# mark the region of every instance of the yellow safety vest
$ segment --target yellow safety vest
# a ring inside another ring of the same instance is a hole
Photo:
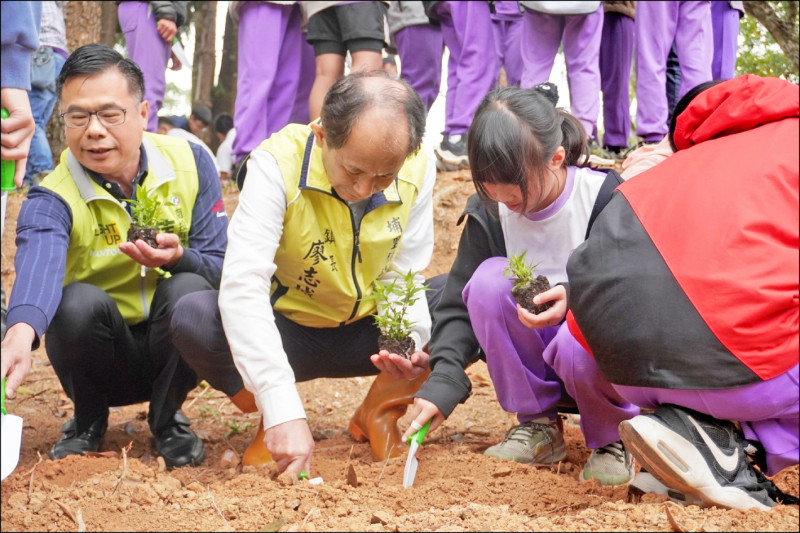
[[[122,316],[128,324],[136,324],[148,318],[150,304],[160,275],[148,268],[142,278],[142,266],[120,251],[117,245],[126,240],[131,219],[123,204],[91,179],[72,153],[67,149],[61,154],[59,166],[42,181],[40,185],[59,195],[71,208],[72,224],[63,285],[78,282],[92,284],[105,291],[114,299]],[[186,140],[167,136],[145,133],[142,143],[147,157],[148,171],[142,183],[150,195],[160,200],[158,231],[178,234],[184,247],[188,249],[188,235],[192,220],[192,213],[199,188],[197,169],[191,148]]]
[[[398,248],[412,208],[424,180],[426,167],[426,155],[420,152],[406,160],[393,184],[385,190],[372,196],[359,225],[355,221],[347,203],[336,196],[327,177],[321,158],[321,149],[315,144],[311,126],[292,124],[273,135],[257,148],[268,152],[276,159],[285,183],[287,203],[283,232],[275,258],[277,269],[272,281],[271,300],[274,309],[298,324],[310,327],[333,327],[355,321],[375,313],[376,302],[360,300],[373,292],[373,282],[389,270]]]

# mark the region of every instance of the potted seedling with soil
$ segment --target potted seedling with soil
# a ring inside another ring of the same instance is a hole
[[[516,301],[524,308],[534,314],[538,314],[550,308],[555,303],[552,301],[546,302],[540,305],[534,304],[533,300],[535,296],[552,288],[546,276],[540,275],[534,277],[535,270],[538,264],[534,265],[530,264],[526,261],[526,251],[520,254],[516,255],[511,255],[507,261],[509,265],[505,269],[504,274],[511,277],[513,284],[511,292]]]
[[[158,232],[157,221],[157,215],[161,204],[156,198],[148,196],[146,189],[137,183],[136,190],[136,195],[135,199],[126,199],[124,200],[132,205],[132,221],[127,234],[128,241],[133,242],[140,239],[146,242],[153,248],[159,248],[155,238]]]
[[[410,270],[405,274],[398,272],[399,276],[390,282],[374,281],[374,290],[372,295],[365,297],[364,300],[375,300],[378,304],[378,311],[374,317],[375,322],[380,331],[378,342],[379,350],[383,350],[400,355],[408,359],[414,351],[416,345],[410,335],[414,323],[407,318],[408,309],[419,299],[421,293],[428,289],[415,283],[416,272]]]

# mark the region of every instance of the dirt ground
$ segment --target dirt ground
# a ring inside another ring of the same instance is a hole
[[[410,489],[401,487],[405,456],[378,463],[366,443],[357,443],[345,432],[350,417],[366,393],[373,378],[321,379],[298,385],[317,445],[311,476],[324,479],[317,485],[277,475],[274,466],[243,468],[238,461],[256,431],[258,414],[241,414],[221,392],[200,386],[192,392],[183,407],[195,430],[206,441],[207,457],[203,465],[166,472],[157,455],[146,421],[147,403],[111,409],[109,428],[100,452],[91,457],[71,456],[55,462],[48,459],[47,452],[60,435],[60,427],[72,414],[72,408],[47,360],[44,347],[34,352],[33,370],[13,401],[8,401],[8,411],[25,419],[21,458],[15,472],[2,482],[0,513],[3,531],[528,531],[798,531],[798,506],[780,506],[768,512],[748,512],[679,506],[652,494],[635,503],[628,500],[627,487],[603,488],[593,482],[581,483],[577,477],[589,453],[571,415],[565,418],[567,459],[555,468],[539,468],[485,457],[481,452],[501,439],[516,418],[500,409],[483,362],[468,369],[473,385],[473,395],[455,411],[442,427],[428,436],[420,452],[416,483]],[[426,275],[447,272],[454,257],[461,229],[454,224],[473,188],[467,171],[440,173],[435,191],[436,253]],[[13,283],[14,230],[22,195],[11,195],[2,247],[2,282],[8,293]],[[797,466],[779,473],[774,480],[785,492],[799,495]],[[226,192],[226,204],[231,214],[237,202],[237,192]]]

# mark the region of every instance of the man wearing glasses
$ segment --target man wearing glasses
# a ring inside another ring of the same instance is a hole
[[[109,407],[150,401],[148,420],[158,450],[169,468],[199,463],[206,457],[202,441],[189,429],[189,420],[181,413],[181,405],[198,380],[169,341],[168,329],[174,303],[184,294],[218,287],[226,241],[227,222],[214,163],[202,148],[182,139],[145,133],[150,103],[141,99],[145,90],[140,67],[106,45],[92,44],[79,48],[68,58],[56,83],[68,146],[55,170],[30,192],[20,211],[17,228],[16,277],[9,306],[8,331],[2,343],[2,377],[8,376],[6,391],[11,397],[31,369],[31,352],[47,332],[46,352],[64,389],[74,403],[74,416],[62,428],[63,435],[50,450],[51,459],[98,450],[107,427]],[[131,222],[130,199],[136,200],[137,185],[160,202],[156,249],[143,241],[127,242],[127,231]]]

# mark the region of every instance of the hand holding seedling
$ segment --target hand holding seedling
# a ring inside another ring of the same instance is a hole
[[[532,300],[537,306],[552,301],[553,305],[548,309],[537,314],[532,313],[517,303],[518,318],[527,328],[536,329],[560,324],[566,316],[567,308],[567,295],[566,290],[563,285],[558,285],[537,295]]]
[[[123,242],[119,245],[119,249],[138,263],[146,267],[151,268],[163,267],[170,268],[174,266],[179,261],[183,254],[184,250],[180,243],[179,235],[171,233],[158,233],[155,238],[159,248],[154,248],[144,241],[140,239],[134,242]]]
[[[426,371],[429,367],[429,355],[422,351],[414,351],[408,359],[401,355],[395,354],[385,350],[381,350],[376,354],[372,354],[371,359],[372,363],[380,370],[397,379],[404,379],[411,380],[417,377]]]

